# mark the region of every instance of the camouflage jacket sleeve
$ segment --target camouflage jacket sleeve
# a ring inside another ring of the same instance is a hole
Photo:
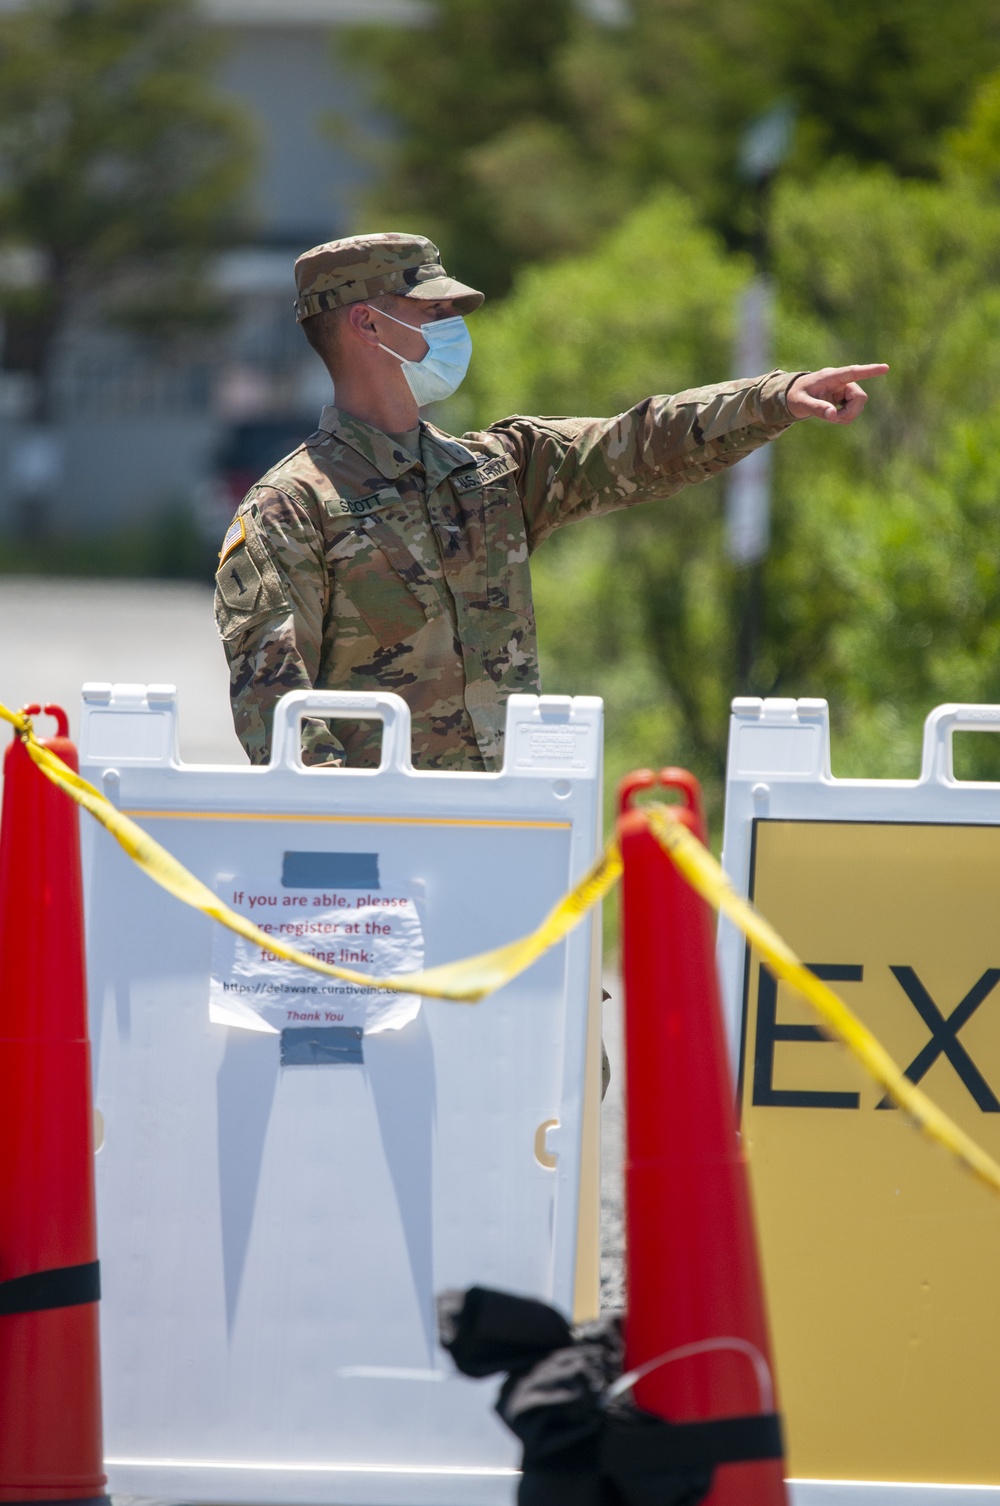
[[[216,578],[216,619],[230,668],[232,706],[236,731],[252,763],[263,763],[269,755],[274,705],[287,691],[312,688],[318,670],[329,587],[320,535],[306,507],[282,492],[269,487],[257,487],[244,500],[227,535],[228,542]],[[303,731],[303,760],[310,763],[342,760],[342,749],[323,722],[306,722]]]
[[[795,375],[776,370],[763,377],[734,381],[646,399],[614,419],[512,417],[490,427],[512,452],[519,464],[518,485],[532,549],[562,524],[669,495],[729,467],[793,424],[784,396]]]

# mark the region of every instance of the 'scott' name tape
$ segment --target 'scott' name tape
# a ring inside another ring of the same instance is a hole
[[[558,944],[613,887],[623,871],[620,851],[614,837],[582,879],[555,906],[531,934],[493,950],[416,973],[379,977],[326,963],[268,935],[233,910],[142,829],[35,737],[31,719],[0,704],[0,718],[11,724],[40,771],[106,828],[132,860],[166,891],[267,951],[322,974],[364,986],[474,1004],[511,981],[554,945]],[[814,1007],[830,1036],[838,1039],[918,1129],[953,1155],[985,1185],[1000,1194],[1000,1165],[901,1072],[877,1039],[828,985],[811,973],[765,919],[734,890],[724,871],[701,842],[662,803],[642,806],[653,835],[688,883],[718,912],[725,914],[744,934],[776,974]]]

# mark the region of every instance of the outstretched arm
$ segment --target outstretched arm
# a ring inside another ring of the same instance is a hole
[[[696,484],[734,464],[799,420],[813,416],[841,424],[853,421],[868,400],[857,380],[883,374],[889,368],[880,363],[793,374],[782,371],[646,399],[614,418],[537,418],[514,416],[491,426],[490,433],[499,436],[518,463],[517,484],[532,550],[556,528],[575,520],[669,496],[687,485]]]

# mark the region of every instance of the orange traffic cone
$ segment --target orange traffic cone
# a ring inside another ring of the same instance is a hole
[[[0,1503],[103,1499],[97,1300],[99,1296],[93,1170],[93,1127],[87,1030],[79,824],[76,806],[41,774],[16,736],[5,756],[0,848],[0,1493]],[[76,770],[77,760],[64,711],[48,705],[44,711],[57,719],[58,735],[46,744]]]
[[[685,771],[668,769],[657,775],[644,771],[627,777],[619,791],[621,847],[624,865],[622,924],[626,1051],[626,1371],[640,1373],[632,1391],[639,1406],[672,1422],[711,1423],[720,1458],[707,1502],[712,1506],[786,1506],[767,1323],[745,1167],[738,1143],[734,1094],[719,998],[711,911],[682,878],[654,837],[641,810],[630,805],[635,792],[658,785],[680,792],[687,803],[677,816],[704,841],[706,837],[698,783]]]

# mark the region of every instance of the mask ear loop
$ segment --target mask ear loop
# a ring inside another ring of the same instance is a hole
[[[405,321],[400,320],[386,311],[372,306],[366,303],[365,306],[370,312],[381,315],[402,326],[409,329],[419,329],[419,326],[410,325]]]
[[[374,308],[369,304],[364,305],[370,312],[379,314],[406,328],[419,331],[419,327],[410,325],[403,321],[397,319],[383,310]],[[377,347],[392,355],[402,364],[406,364],[409,358],[403,357],[380,341]],[[430,347],[429,342],[425,341],[428,345],[428,352]]]

